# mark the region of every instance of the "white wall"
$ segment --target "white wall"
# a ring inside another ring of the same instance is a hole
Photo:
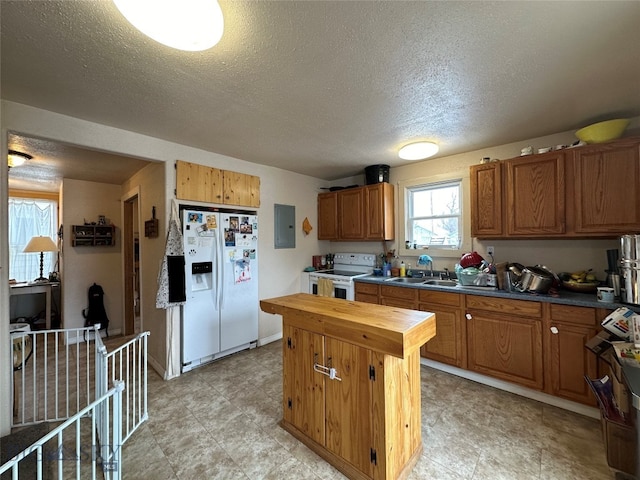
[[[156,211],[162,211],[165,203],[165,171],[163,163],[158,162],[150,164],[130,178],[122,187],[121,196],[125,196],[133,191],[137,191],[141,225],[139,238],[140,260],[140,308],[142,323],[142,330],[151,332],[148,341],[148,355],[152,364],[163,373],[167,356],[166,339],[167,324],[166,311],[155,308],[156,287],[159,270],[164,253],[166,234],[161,230],[157,238],[144,237],[144,220],[151,219],[152,207],[156,206]],[[165,220],[164,215],[158,216],[160,226]],[[124,284],[121,288],[121,295],[124,299]]]
[[[122,269],[122,246],[121,242],[122,224],[120,205],[121,187],[116,185],[68,179],[64,179],[62,189],[64,204],[63,219],[64,243],[61,255],[63,318],[63,328],[81,328],[86,323],[81,311],[88,307],[88,289],[94,282],[102,287],[105,293],[103,300],[109,322],[108,331],[110,335],[120,334],[123,326],[122,313],[123,309],[121,288],[123,276]],[[116,226],[115,246],[83,246],[73,247],[72,242],[72,225],[83,225],[85,220],[89,222],[97,222],[99,215],[105,215],[109,223]]]

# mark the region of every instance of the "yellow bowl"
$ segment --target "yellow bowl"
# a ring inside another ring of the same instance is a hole
[[[601,143],[620,138],[630,121],[627,119],[617,119],[613,120],[605,121],[593,124],[576,131],[575,135],[580,140],[590,144],[597,143]]]

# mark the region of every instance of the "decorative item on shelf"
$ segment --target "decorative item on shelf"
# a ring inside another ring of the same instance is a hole
[[[154,238],[158,237],[159,231],[159,223],[156,217],[156,208],[154,205],[152,208],[152,219],[145,221],[145,237]]]
[[[46,282],[49,280],[43,276],[43,264],[44,252],[57,252],[58,250],[56,245],[50,237],[42,236],[33,236],[22,252],[29,253],[40,253],[40,274],[39,278],[35,279],[34,282]]]
[[[593,124],[585,127],[575,132],[576,137],[587,144],[601,143],[620,138],[631,121],[627,119],[614,119]]]
[[[99,215],[97,224],[103,226],[107,224],[106,217],[103,215]]]

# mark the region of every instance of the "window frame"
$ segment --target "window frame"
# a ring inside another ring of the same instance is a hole
[[[463,254],[470,251],[472,242],[470,234],[470,183],[468,173],[461,176],[459,172],[449,174],[435,175],[398,182],[399,192],[402,200],[399,204],[399,219],[403,223],[399,223],[398,240],[398,250],[400,255],[407,256],[415,256],[426,253],[433,257],[458,258]],[[459,217],[460,221],[459,226],[460,242],[457,248],[431,246],[415,249],[406,247],[407,234],[409,230],[409,220],[411,193],[415,190],[426,187],[432,187],[443,186],[458,183],[460,190],[460,197],[459,201],[460,211]]]

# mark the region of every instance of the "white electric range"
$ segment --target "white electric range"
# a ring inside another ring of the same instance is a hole
[[[358,277],[372,274],[376,263],[376,255],[368,253],[337,253],[333,256],[334,262],[333,269],[316,271],[309,274],[309,292],[316,295],[318,294],[318,280],[322,278],[330,280],[333,286],[331,297],[353,300],[355,299],[355,291],[353,279]]]

